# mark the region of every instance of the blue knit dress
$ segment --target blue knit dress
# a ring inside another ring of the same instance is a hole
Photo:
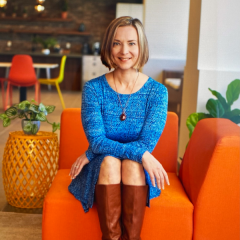
[[[125,112],[127,117],[125,121],[120,120],[122,109],[118,99],[117,93],[110,87],[104,75],[87,82],[84,86],[82,94],[82,104],[81,113],[83,126],[89,145],[86,155],[90,162],[84,166],[80,174],[73,179],[68,189],[81,203],[85,212],[87,212],[93,207],[95,186],[97,182],[102,161],[107,156],[112,156],[121,160],[128,159],[141,163],[143,154],[147,151],[152,152],[157,143],[166,123],[168,99],[168,93],[166,87],[149,77],[147,81],[141,89],[131,95]],[[153,187],[148,173],[145,169],[146,182],[149,186],[148,199],[146,205],[150,207],[150,199],[159,196],[161,192],[157,187]],[[130,94],[119,94],[122,105],[124,107]]]

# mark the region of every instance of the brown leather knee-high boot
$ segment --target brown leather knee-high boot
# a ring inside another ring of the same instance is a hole
[[[141,240],[140,236],[144,217],[145,211],[148,192],[148,185],[140,186],[124,185],[123,183],[122,188],[122,225],[123,231],[122,240]]]
[[[113,184],[107,185],[97,184],[95,188],[95,200],[97,208],[102,234],[102,240],[119,240],[121,236],[120,217],[121,219],[121,185],[119,184]]]

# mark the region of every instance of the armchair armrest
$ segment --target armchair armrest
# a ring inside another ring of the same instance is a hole
[[[225,119],[218,119],[214,118],[201,120],[196,127],[186,150],[180,170],[179,175],[181,181],[188,195],[194,206],[194,235],[193,239],[235,239],[239,239],[239,195],[239,181],[240,141],[240,127],[229,120]]]

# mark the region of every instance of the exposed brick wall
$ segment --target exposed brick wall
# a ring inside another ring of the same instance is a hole
[[[142,0],[73,0],[69,0],[68,5],[68,16],[74,20],[73,22],[43,22],[13,21],[0,20],[0,28],[41,28],[46,29],[59,28],[78,29],[80,24],[84,22],[86,31],[91,33],[90,37],[63,35],[55,36],[63,49],[67,41],[71,43],[73,52],[81,52],[82,44],[86,42],[90,44],[96,41],[101,41],[105,30],[109,23],[115,18],[116,4],[117,2],[130,3],[142,3]],[[0,50],[5,50],[7,41],[11,40],[13,44],[12,49],[15,50],[31,50],[31,40],[34,36],[32,34],[0,33]],[[12,0],[7,3],[6,15],[11,16],[14,6],[18,6],[17,15],[22,16],[23,7],[27,7],[28,15],[33,16],[38,15],[34,9],[35,0]],[[61,13],[61,0],[46,0],[44,4],[45,8],[44,14],[48,17],[60,17]],[[39,35],[40,37],[45,38],[50,37],[46,35]]]

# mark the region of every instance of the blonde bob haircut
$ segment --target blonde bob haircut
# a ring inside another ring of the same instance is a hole
[[[106,30],[103,40],[101,50],[101,60],[104,65],[111,70],[111,68],[117,68],[117,65],[114,63],[113,58],[111,53],[115,36],[118,28],[120,27],[127,26],[132,26],[136,29],[138,36],[139,52],[139,56],[134,68],[139,69],[144,66],[147,62],[149,57],[149,51],[147,39],[141,21],[136,18],[133,18],[129,16],[125,16],[113,20],[109,25]]]

